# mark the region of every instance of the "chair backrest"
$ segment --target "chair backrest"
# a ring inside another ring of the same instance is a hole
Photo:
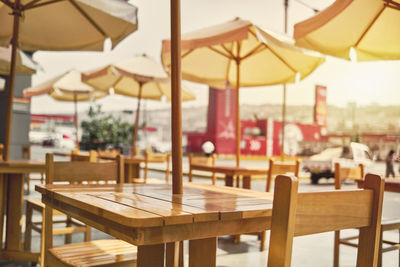
[[[294,236],[299,236],[351,228],[360,228],[360,232],[357,262],[357,267],[371,267],[376,266],[378,258],[379,241],[381,221],[384,181],[379,175],[367,174],[365,181],[365,186],[363,190],[358,189],[350,190],[298,193],[298,178],[279,175],[276,180],[274,194],[268,262],[268,267],[289,267],[291,264],[292,244]]]
[[[53,154],[46,154],[46,184],[51,184],[54,182],[69,182],[74,183],[104,181],[117,181],[117,183],[122,183],[124,178],[124,172],[123,157],[118,155],[115,161],[99,162],[82,161],[60,162],[54,162],[54,158]]]
[[[3,157],[4,151],[4,145],[0,143],[0,160],[3,160],[5,158]]]
[[[170,157],[170,153],[155,153],[150,151],[146,151],[145,153],[145,157],[147,161],[151,161],[156,162],[156,161],[161,162],[166,162],[169,157]]]
[[[193,155],[191,152],[189,155],[189,175],[188,173],[189,182],[192,182],[193,176],[192,170],[192,166],[193,164],[211,166],[215,166],[216,160],[216,154],[211,154],[211,155],[207,157],[208,156]],[[215,172],[212,172],[212,177],[211,175],[212,180],[212,184],[215,185],[216,183],[216,176]]]
[[[31,158],[31,154],[30,147],[29,145],[23,145],[22,148],[22,159],[29,160]]]
[[[356,167],[342,167],[337,161],[334,166],[335,189],[341,189],[341,183],[342,179],[363,179],[364,177],[364,165],[360,164]]]
[[[284,175],[289,173],[292,174],[297,177],[299,176],[300,165],[300,161],[299,160],[293,161],[283,161],[285,162],[276,161],[270,158],[269,163],[268,175],[267,177],[266,192],[270,192],[271,186],[271,184],[273,176],[280,175]]]
[[[94,150],[90,150],[88,154],[79,153],[79,150],[72,150],[71,157],[71,161],[80,161],[95,162],[98,160],[98,156],[96,151]]]
[[[216,155],[214,154],[208,157],[207,156],[193,155],[192,153],[190,154],[189,155],[189,163],[190,165],[195,164],[201,165],[214,166],[216,161]]]
[[[103,150],[97,149],[97,153],[99,158],[108,159],[113,159],[120,155],[120,150],[116,149],[109,149]]]

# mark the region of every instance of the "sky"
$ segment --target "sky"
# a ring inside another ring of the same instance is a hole
[[[327,86],[327,101],[329,105],[345,106],[350,102],[355,102],[358,106],[371,104],[390,105],[396,105],[400,96],[400,61],[356,62],[348,61],[327,56],[326,62],[305,79],[295,84],[288,85],[287,98],[287,105],[313,105],[315,85],[322,85]],[[34,54],[34,60],[38,62],[42,68],[33,76],[32,85],[34,86],[72,69],[86,71],[144,53],[160,63],[161,41],[170,38],[170,1],[154,0],[131,0],[130,3],[138,7],[139,29],[125,39],[110,52],[110,42],[105,42],[105,50],[101,52],[49,52],[39,51]],[[283,0],[181,0],[181,31],[184,33],[225,22],[238,17],[249,20],[259,26],[280,33],[284,33],[284,13]],[[282,85],[265,87],[245,88],[241,89],[240,104],[282,104]],[[334,0],[289,0],[288,25],[288,35],[292,36],[294,24],[304,20],[314,15],[313,10],[297,1],[322,10],[331,4]],[[32,97],[31,113],[73,113],[73,104],[58,102],[47,96]],[[108,96],[97,101],[106,110],[136,109],[136,99],[118,96]],[[207,86],[183,81],[183,87],[196,95],[197,100],[184,103],[182,107],[201,106],[208,105],[208,93]],[[164,101],[159,102],[149,101],[145,104],[148,109],[162,108],[170,105]],[[87,110],[90,103],[81,103],[77,106],[80,112]]]

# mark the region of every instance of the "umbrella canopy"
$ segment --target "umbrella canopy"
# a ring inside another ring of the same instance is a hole
[[[61,101],[69,101],[74,102],[75,106],[75,116],[76,138],[76,146],[79,150],[78,129],[77,106],[77,102],[84,101],[89,101],[92,99],[97,99],[105,96],[106,94],[102,92],[98,91],[86,84],[81,81],[81,73],[77,71],[73,70],[66,73],[56,77],[37,86],[26,89],[23,92],[23,97],[28,98],[40,95],[47,94],[56,100]]]
[[[313,49],[326,54],[341,58],[350,59],[349,52],[352,47],[357,51],[357,61],[382,60],[400,60],[400,3],[390,0],[338,0],[329,7],[315,16],[308,19],[295,25],[294,36],[297,45],[307,48]]]
[[[12,111],[12,101],[14,93],[14,84],[16,65],[16,51],[17,47],[23,50],[31,51],[42,50],[102,50],[105,38],[110,38],[113,47],[129,34],[137,29],[137,8],[124,1],[114,0],[73,0],[69,1],[27,0],[0,0],[0,46],[7,46],[12,42],[12,58],[10,66],[7,114],[5,141],[5,159],[8,160],[11,131]]]
[[[284,39],[271,32],[262,29],[245,20],[237,19],[226,23],[182,35],[181,47],[182,67],[182,78],[188,80],[201,83],[205,83],[216,88],[225,89],[227,81],[236,87],[237,101],[236,140],[236,162],[239,166],[240,158],[240,131],[239,88],[291,83],[295,81],[298,72],[302,80],[315,70],[320,64],[324,62],[324,58],[316,54],[294,46],[292,42]],[[169,40],[164,40],[162,50],[162,62],[167,67],[171,67],[171,44]]]
[[[16,74],[33,74],[35,73],[38,66],[37,65],[30,57],[20,50],[17,50],[16,67]],[[9,75],[10,71],[11,53],[11,47],[6,48],[4,47],[0,47],[0,74],[3,75]]]
[[[110,88],[113,88],[115,94],[138,98],[138,104],[136,114],[135,124],[132,141],[132,153],[135,153],[136,141],[140,108],[140,103],[141,99],[161,100],[163,96],[166,96],[169,102],[171,99],[171,87],[168,76],[161,65],[157,63],[145,55],[142,55],[122,62],[113,64],[97,70],[85,73],[82,76],[82,80],[95,88],[104,92],[108,92]],[[183,89],[182,94],[182,101],[194,100],[195,96]]]

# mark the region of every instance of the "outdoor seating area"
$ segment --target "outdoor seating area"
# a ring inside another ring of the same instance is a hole
[[[398,0],[341,0],[317,1],[284,0],[279,4],[263,0],[246,3],[234,1],[230,4],[174,0],[157,4],[132,0],[0,0],[0,83],[0,118],[0,266],[9,267],[235,267],[248,266],[291,267],[328,266],[387,267],[400,266],[400,180],[396,174],[400,161],[400,129],[380,111],[382,98],[370,96],[386,86],[396,89],[400,81],[394,73],[400,69],[400,10]],[[367,63],[361,66],[358,61],[372,61],[389,73],[384,77],[392,84],[376,83]],[[363,71],[365,95],[349,96],[360,85],[351,69]],[[378,108],[379,123],[374,126],[370,112],[355,111],[364,103]],[[351,77],[353,89],[339,83],[346,74]],[[345,105],[353,109],[350,116],[334,104]],[[207,107],[203,106],[204,96],[204,87],[207,91]],[[283,25],[284,32],[274,32],[267,28],[276,29]],[[314,102],[312,108],[305,108],[310,99]],[[335,92],[344,86],[347,93]]]

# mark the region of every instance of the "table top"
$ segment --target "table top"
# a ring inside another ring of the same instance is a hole
[[[270,217],[272,213],[272,194],[235,188],[189,183],[184,185],[183,195],[173,195],[171,184],[140,184],[88,185],[37,185],[35,189],[41,193],[45,203],[53,201],[66,204],[90,214],[110,220],[127,227],[144,228],[169,225],[190,224],[198,222],[203,222],[244,219],[249,218]]]
[[[268,168],[258,168],[250,167],[238,166],[240,167],[234,166],[214,165],[214,166],[199,164],[191,164],[192,169],[221,173],[222,173],[230,175],[245,175],[243,176],[250,175],[267,175],[268,171]]]
[[[400,193],[400,180],[398,179],[394,179],[386,178],[385,181],[385,189],[383,190],[390,192],[395,192]],[[355,181],[357,182],[359,187],[362,187],[364,183],[364,180],[358,179]]]
[[[39,160],[10,160],[6,161],[0,161],[0,173],[20,173],[39,172],[45,172],[45,161]]]

